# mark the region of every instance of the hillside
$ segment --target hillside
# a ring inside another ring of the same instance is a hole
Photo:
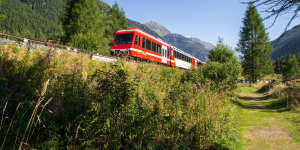
[[[201,84],[191,79],[191,72],[165,66],[148,63],[137,63],[121,61],[114,64],[92,61],[88,54],[71,52],[66,50],[56,51],[46,51],[34,50],[29,52],[15,45],[0,46],[0,109],[2,113],[0,128],[0,141],[3,149],[42,149],[172,149],[176,150],[187,149],[234,149],[238,141],[236,110],[225,92],[213,93],[207,84]],[[24,141],[22,137],[26,137]]]
[[[286,57],[289,55],[300,53],[300,25],[299,25],[289,30],[285,33],[283,33],[280,37],[273,41],[271,43],[273,47],[273,52],[271,53],[271,57],[274,59],[281,57]]]
[[[66,17],[67,0],[3,0],[0,10],[0,14],[4,14],[5,18],[0,24],[0,32],[3,32],[9,34],[27,37],[32,39],[44,41],[51,40],[58,40],[60,39],[63,44],[73,46],[75,46],[71,44],[66,42],[63,33],[63,22],[65,15]],[[122,28],[124,28],[128,25],[127,20],[124,13],[117,3],[112,6],[110,6],[106,3],[100,0],[97,0],[97,4],[99,7],[100,17],[94,19],[99,19],[103,24],[103,28],[97,28],[101,33],[104,32],[103,36],[101,36],[101,49],[98,49],[98,52],[105,53],[109,53],[109,49],[111,48],[111,44],[113,40],[113,36],[116,31]]]
[[[7,33],[12,34],[18,35],[40,40],[46,40],[49,38],[54,38],[60,36],[62,33],[61,17],[63,13],[66,4],[66,0],[50,0],[52,1],[44,0],[4,0],[0,10],[0,13],[5,15],[5,19],[1,22],[0,27],[0,31]]]
[[[182,35],[178,34],[169,34],[165,36],[164,39],[166,42],[171,44],[178,48],[183,50],[188,53],[191,54],[196,57],[203,61],[206,61],[206,55],[207,57],[210,49],[207,49],[204,44],[201,43],[197,41],[192,39],[193,38],[188,38]]]

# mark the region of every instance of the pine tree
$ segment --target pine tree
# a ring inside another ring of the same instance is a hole
[[[105,37],[108,42],[107,43],[107,47],[108,45],[110,49],[112,44],[113,38],[114,33],[120,29],[123,29],[127,27],[128,26],[128,22],[124,11],[120,9],[117,3],[115,3],[109,11],[108,14],[109,14],[105,21],[105,27],[106,25],[105,32]]]
[[[4,15],[0,13],[0,24],[1,22],[4,18],[5,16]],[[0,7],[2,4],[2,0],[0,0]]]
[[[222,83],[224,84],[221,86],[226,86],[227,88],[232,89],[236,88],[236,86],[238,82],[238,78],[239,78],[242,71],[241,65],[239,61],[237,56],[235,56],[233,50],[229,46],[225,45],[221,39],[220,38],[215,48],[210,51],[208,56],[209,58],[209,63],[208,61],[207,66],[203,71],[204,77],[205,77],[211,80],[214,85],[212,86],[220,86],[221,82]]]
[[[64,31],[65,33],[64,38],[64,42],[69,45],[72,46],[82,49],[86,49],[99,51],[103,50],[102,48],[104,45],[103,37],[104,29],[104,25],[102,21],[101,22],[101,17],[98,5],[96,0],[69,0],[68,5],[68,7],[66,11],[66,16],[63,23]]]
[[[240,33],[240,40],[238,46],[238,50],[243,54],[242,58],[242,62],[243,72],[244,76],[253,83],[260,79],[264,74],[272,73],[273,69],[272,60],[271,62],[270,54],[272,50],[267,33],[266,33],[264,25],[260,16],[257,11],[256,7],[252,4],[249,4],[245,17],[243,20],[243,25],[242,29]]]
[[[300,75],[300,68],[299,63],[296,56],[294,55],[292,56],[290,56],[287,61],[286,68],[286,72],[283,73],[284,78],[287,79],[291,77],[293,77],[299,75]]]
[[[233,59],[236,59],[236,55],[235,57],[234,53],[229,46],[225,45],[222,40],[223,39],[219,39],[219,40],[215,48],[212,49],[209,53],[208,57],[210,61],[215,61],[217,62],[224,63],[228,62]]]

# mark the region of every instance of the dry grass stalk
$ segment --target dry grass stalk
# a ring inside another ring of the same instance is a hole
[[[14,115],[10,122],[9,127],[6,132],[5,136],[2,143],[0,150],[3,150],[4,144],[5,146],[6,139],[11,128],[12,128],[13,124],[13,123],[15,120],[16,115],[18,111],[20,104],[18,104],[16,108],[15,114]]]
[[[6,109],[8,102],[8,100],[4,106],[4,107],[2,111],[2,115],[0,125],[0,132],[2,128],[2,124],[4,119],[4,113]]]
[[[48,85],[50,80],[48,79],[44,84],[42,90],[40,94],[40,96],[34,109],[30,118],[28,122],[24,133],[20,143],[19,146],[18,150],[22,150],[22,147],[25,142],[26,144],[26,141],[24,141],[25,137],[29,134],[27,134],[28,130],[30,130],[32,126],[37,115],[38,108],[39,108],[41,104],[44,100],[44,96],[47,90]]]

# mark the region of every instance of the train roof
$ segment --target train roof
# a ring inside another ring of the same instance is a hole
[[[191,57],[195,57],[190,54],[186,52],[185,52],[182,50],[174,46],[171,47],[175,50],[173,51],[175,51],[179,52],[187,56],[193,58]]]
[[[138,32],[147,36],[160,42],[168,46],[172,46],[171,45],[165,42],[161,39],[155,37],[137,28],[128,28],[126,29],[121,29],[116,32],[116,33],[127,32]]]

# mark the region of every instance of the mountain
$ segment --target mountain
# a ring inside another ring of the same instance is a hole
[[[205,45],[195,40],[192,39],[194,38],[188,38],[184,36],[179,34],[173,33],[174,34],[169,34],[164,37],[164,40],[168,43],[169,43],[178,48],[190,54],[191,54],[196,57],[203,61],[206,61],[206,56],[207,58],[210,49],[207,49]]]
[[[128,20],[128,27],[131,28],[138,28],[151,35],[157,38],[163,39],[163,37],[158,34],[154,31],[145,25],[133,20],[129,19]]]
[[[273,46],[273,52],[272,50],[271,57],[274,59],[276,59],[280,57],[287,57],[287,56],[295,54],[300,53],[300,25],[299,25],[297,26],[296,26],[284,33],[278,38],[275,40],[271,42],[272,48]]]
[[[176,33],[172,33],[165,27],[153,21],[148,22],[144,24],[128,19],[128,21],[129,27],[134,28],[138,28],[150,34],[155,37],[159,38],[172,45],[198,58],[203,61],[206,61],[206,57],[208,56],[209,50],[211,50],[214,46],[213,44],[206,42],[194,37],[187,37]]]
[[[144,25],[155,32],[160,36],[163,37],[169,34],[171,34],[171,33],[168,29],[153,21],[151,21],[144,24]]]
[[[214,48],[214,45],[208,42],[206,42],[194,37],[190,37],[191,40],[199,43],[203,45],[205,48],[210,50]]]

